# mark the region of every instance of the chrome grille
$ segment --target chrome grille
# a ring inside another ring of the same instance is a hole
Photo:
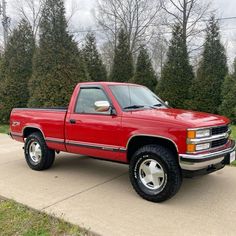
[[[229,125],[225,125],[223,126],[215,127],[211,129],[212,136],[213,135],[219,135],[227,133],[231,134],[230,133],[230,129]],[[228,142],[229,138],[229,137],[227,138],[220,139],[218,140],[212,141],[211,146],[211,148],[215,148],[220,147],[224,145]]]
[[[210,129],[210,136],[206,137],[198,138],[188,138],[187,141],[188,144],[200,145],[203,144],[209,144],[208,147],[210,148],[202,149],[194,149],[198,151],[195,151],[195,153],[202,151],[204,151],[218,148],[222,147],[227,144],[230,138],[230,132],[231,134],[230,125],[226,125],[222,126],[205,128],[200,128],[195,130],[198,131],[196,130],[206,129]],[[189,130],[193,130],[195,129],[191,129]]]
[[[214,148],[222,146],[226,144],[228,140],[228,138],[226,139],[222,139],[214,141],[212,141],[211,148]]]
[[[229,128],[228,125],[223,126],[217,127],[212,128],[212,135],[216,135],[220,134],[225,133],[227,132]]]

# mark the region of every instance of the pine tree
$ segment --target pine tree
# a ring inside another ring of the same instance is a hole
[[[87,76],[81,54],[78,50],[76,43],[73,40],[71,35],[67,31],[67,22],[65,16],[65,9],[63,0],[46,0],[42,13],[42,17],[39,30],[40,32],[39,47],[37,48],[33,63],[33,75],[30,81],[30,85],[31,97],[29,102],[29,106],[41,106],[45,107],[54,106],[67,106],[73,89],[77,83],[86,80]]]
[[[83,49],[83,55],[85,63],[86,68],[90,79],[92,81],[103,81],[107,80],[107,74],[105,66],[104,66],[100,55],[97,49],[95,36],[94,35],[93,33],[88,33],[85,40],[86,40],[85,46]]]
[[[189,89],[192,83],[194,76],[193,72],[192,67],[189,62],[189,58],[186,44],[184,40],[182,35],[183,33],[181,28],[179,24],[176,24],[173,29],[172,37],[168,51],[167,56],[167,60],[164,66],[159,84],[157,87],[157,93],[163,100],[167,100],[170,104],[172,106],[176,108],[183,108],[187,107],[187,102],[189,98]]]
[[[30,25],[24,20],[21,20],[17,28],[14,29],[10,37],[2,59],[1,68],[1,77],[4,77],[1,79],[0,98],[0,120],[5,123],[8,122],[11,109],[15,107],[26,107],[29,98],[28,81],[31,76],[32,72],[32,61],[35,45],[32,29]]]
[[[222,91],[222,102],[219,108],[219,110],[220,114],[221,114],[228,117],[229,118],[235,123],[236,121],[236,101],[235,97],[236,91],[236,59],[234,62],[234,70],[232,74],[226,76],[223,84]]]
[[[154,91],[157,84],[157,79],[154,70],[152,66],[152,63],[147,50],[146,48],[142,46],[139,53],[137,60],[136,69],[134,77],[130,80],[130,82],[140,84],[145,86]]]
[[[115,54],[112,68],[110,78],[111,81],[122,82],[127,82],[133,77],[134,71],[133,61],[132,54],[131,54],[127,35],[124,30],[125,29],[121,29],[118,36],[118,44],[115,50]]]
[[[1,85],[1,81],[2,82],[4,78],[3,77],[3,59],[1,53],[0,56],[0,85]],[[1,87],[1,86],[0,86],[0,87]]]
[[[228,71],[227,64],[227,60],[225,50],[220,40],[219,26],[217,21],[213,15],[209,21],[207,28],[206,36],[200,66],[197,72],[197,77],[193,84],[191,91],[193,98],[193,109],[204,111],[204,112],[217,113],[219,106],[222,101],[221,92],[222,94],[222,85],[225,77]]]

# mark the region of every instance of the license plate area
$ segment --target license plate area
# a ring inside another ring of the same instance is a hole
[[[230,153],[230,159],[229,157],[230,161],[229,159],[230,165],[234,160],[235,162],[236,158],[235,151],[234,151]]]

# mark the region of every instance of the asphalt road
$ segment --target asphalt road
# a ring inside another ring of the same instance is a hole
[[[227,167],[213,174],[193,179],[185,179],[179,193],[170,200],[160,204],[152,203],[141,199],[133,190],[128,178],[128,166],[120,164],[112,163],[74,155],[62,153],[58,156],[52,169],[41,172],[31,171],[26,164],[23,155],[22,144],[12,140],[6,135],[0,135],[0,195],[7,198],[13,199],[36,209],[50,213],[86,228],[101,235],[108,236],[129,236],[194,235],[236,235],[236,167]]]

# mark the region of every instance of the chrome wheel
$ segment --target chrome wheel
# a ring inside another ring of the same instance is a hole
[[[165,183],[165,179],[167,178],[163,169],[159,162],[153,159],[147,159],[142,162],[139,168],[139,177],[143,185],[149,189],[154,190],[159,189]]]
[[[41,148],[39,143],[35,141],[34,141],[30,144],[29,148],[29,152],[30,158],[33,164],[36,165],[40,163],[42,157],[42,153]]]

